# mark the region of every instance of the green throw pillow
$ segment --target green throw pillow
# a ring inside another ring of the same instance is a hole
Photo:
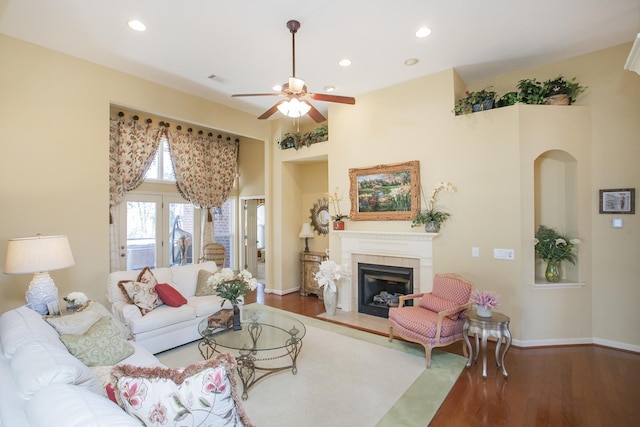
[[[69,334],[60,335],[60,339],[64,344],[72,355],[88,366],[97,366],[114,365],[134,353],[135,349],[132,345],[122,338],[120,332],[111,322],[110,318],[105,316],[96,322],[86,333],[81,335]]]

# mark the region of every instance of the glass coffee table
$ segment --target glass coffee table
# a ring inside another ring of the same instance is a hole
[[[220,347],[232,350],[237,350],[237,371],[243,385],[242,399],[247,400],[249,389],[260,380],[275,373],[290,369],[293,374],[297,373],[296,361],[302,347],[302,340],[306,332],[304,324],[295,318],[276,311],[266,310],[258,308],[244,307],[241,322],[242,330],[209,328],[207,317],[200,322],[198,329],[202,339],[197,345],[204,359],[209,359],[216,353],[221,353]],[[285,359],[284,363],[279,363],[281,359]]]

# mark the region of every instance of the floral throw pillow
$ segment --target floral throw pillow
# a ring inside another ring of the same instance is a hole
[[[172,369],[156,367],[152,368],[124,365],[115,366],[111,372],[112,383],[117,403],[128,413],[139,420],[144,426],[171,425],[243,426],[248,427],[253,425],[247,416],[237,395],[234,374],[236,363],[230,354],[220,354],[213,358],[184,368]]]
[[[159,299],[155,287],[155,282],[154,284],[130,281],[120,281],[118,285],[122,291],[125,297],[130,304],[135,304],[140,310],[143,316],[144,315],[151,311],[159,305]]]

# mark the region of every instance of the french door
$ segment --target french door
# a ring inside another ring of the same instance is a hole
[[[120,221],[120,269],[125,270],[137,270],[148,266],[153,268],[196,263],[199,252],[200,232],[200,215],[191,203],[187,202],[179,196],[167,195],[129,193],[121,204]]]

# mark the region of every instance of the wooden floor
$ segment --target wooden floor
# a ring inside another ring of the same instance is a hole
[[[489,367],[487,380],[481,378],[481,366],[476,365],[464,370],[429,426],[581,426],[640,426],[640,354],[589,345],[579,346],[532,348],[523,349],[512,346],[507,355],[506,364],[509,375],[508,381],[494,368],[493,347],[489,348]],[[270,306],[312,317],[324,312],[323,303],[313,296],[303,297],[295,293],[282,296],[264,294],[264,303]],[[457,354],[462,354],[461,344],[457,343],[442,349]],[[247,303],[256,302],[255,292],[245,298]]]

